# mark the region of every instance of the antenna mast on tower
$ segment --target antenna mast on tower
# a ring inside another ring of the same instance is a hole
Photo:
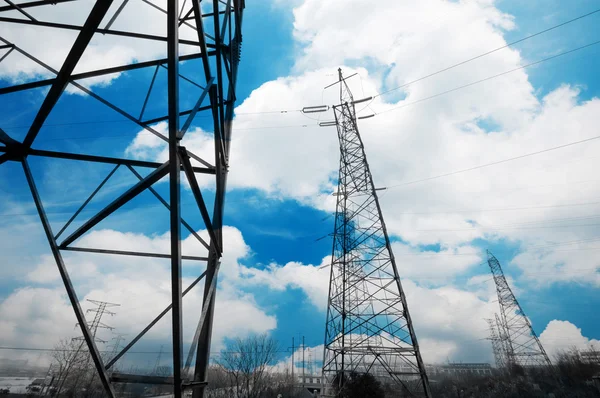
[[[336,125],[340,144],[340,164],[330,281],[326,327],[323,372],[327,385],[339,391],[343,388],[344,380],[351,372],[372,374],[379,379],[399,386],[403,396],[431,396],[427,377],[398,272],[364,148],[357,126],[355,104],[365,100],[355,101],[340,68],[339,72],[340,104],[333,107],[336,122],[324,123],[323,126]]]

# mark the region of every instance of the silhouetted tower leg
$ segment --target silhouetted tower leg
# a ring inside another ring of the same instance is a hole
[[[381,380],[398,384],[403,396],[431,397],[429,384],[389,240],[361,138],[357,127],[353,97],[339,69],[340,98],[341,104],[333,107],[340,144],[340,164],[330,281],[330,286],[326,326],[323,372],[327,385],[342,387],[345,377],[352,372],[372,374]]]
[[[551,363],[545,351],[532,327],[530,322],[512,291],[504,275],[499,261],[487,250],[488,260],[488,264],[492,272],[496,287],[501,316],[499,328],[500,336],[504,343],[504,347],[506,351],[506,363],[508,367],[519,366],[525,367],[544,366],[551,366]]]

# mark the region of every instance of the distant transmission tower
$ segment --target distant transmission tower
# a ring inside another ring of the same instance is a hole
[[[112,315],[116,314],[106,309],[109,308],[120,306],[120,304],[111,303],[102,301],[92,300],[87,299],[87,301],[98,306],[95,308],[87,309],[86,313],[92,312],[96,313],[91,323],[88,322],[88,326],[92,336],[94,340],[99,342],[106,343],[104,340],[97,338],[97,329],[102,328],[112,330],[113,328],[101,322],[101,320],[104,314]],[[74,338],[74,340],[84,340],[83,336]]]
[[[118,353],[121,347],[121,343],[126,335],[127,334],[124,334],[116,333],[114,337],[110,340],[114,340],[114,344],[112,345],[111,352],[109,358],[111,359],[115,357]],[[111,368],[110,373],[117,371],[117,366],[115,363],[115,367]]]
[[[502,325],[496,313],[495,315],[495,319],[485,319],[488,323],[490,330],[490,335],[489,339],[492,344],[493,353],[497,369],[502,369],[506,368],[506,350],[504,345],[505,341],[501,336],[500,332]]]
[[[501,318],[499,326],[499,336],[503,341],[506,352],[506,364],[508,367],[517,366],[529,367],[536,366],[551,366],[551,363],[545,351],[533,329],[529,320],[518,302],[507,281],[504,275],[500,264],[494,255],[487,251],[488,259],[488,264],[492,272],[496,287],[500,309]]]
[[[335,123],[325,124],[337,126],[341,155],[337,199],[325,340],[323,371],[327,386],[343,389],[344,380],[351,372],[369,373],[386,382],[394,383],[400,387],[402,396],[431,396],[427,377],[386,229],[376,191],[356,122],[355,103],[363,102],[354,100],[340,69],[339,78],[341,103],[334,107]]]

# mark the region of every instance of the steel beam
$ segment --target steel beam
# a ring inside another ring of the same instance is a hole
[[[113,373],[110,378],[111,381],[117,383],[132,383],[143,384],[166,385],[173,385],[174,379],[173,377],[167,377],[148,375],[142,375],[119,373]]]
[[[79,80],[111,74],[134,70],[141,69],[148,67],[157,66],[161,65],[167,62],[167,58],[112,67],[71,75],[71,81]],[[36,88],[43,87],[53,84],[57,79],[54,78],[36,81],[0,88],[0,95]],[[193,60],[200,58],[203,54],[197,53],[179,57],[181,61]],[[209,56],[214,54],[214,52],[209,52]]]
[[[63,259],[52,233],[51,227],[46,215],[43,205],[27,160],[22,161],[23,169],[36,207],[45,233],[60,274],[62,280],[79,325],[100,379],[109,398],[114,398],[114,393],[107,374],[99,351],[89,328],[83,311],[67,270]]]
[[[96,2],[64,62],[56,78],[44,100],[23,142],[26,147],[31,147],[32,144],[46,119],[58,101],[62,93],[66,87],[73,71],[88,45],[91,39],[111,5],[113,0],[96,1]],[[19,21],[25,22],[23,19]],[[33,23],[35,21],[28,21]]]
[[[186,228],[207,250],[211,248],[210,247],[203,238],[199,236],[195,230],[182,218],[181,221]],[[170,212],[170,206],[162,197],[156,190],[149,186],[149,190]],[[128,167],[130,170],[140,181],[144,179],[133,167],[129,166]]]
[[[115,211],[134,198],[150,186],[165,176],[169,171],[171,163],[167,162],[148,175],[144,180],[139,182],[96,214],[74,232],[61,243],[59,248],[63,249],[72,243],[96,225]]]
[[[81,247],[65,247],[60,250],[67,251],[84,252],[102,254],[109,254],[118,255],[133,256],[142,257],[157,258],[161,258],[170,259],[172,255],[166,254],[128,251],[108,249],[85,248]],[[204,261],[208,261],[208,257],[190,256],[186,256],[182,255],[182,260]]]
[[[172,328],[173,368],[173,390],[174,398],[182,398],[182,359],[183,353],[182,338],[181,250],[181,224],[180,201],[180,182],[179,133],[179,53],[178,48],[179,38],[178,31],[179,27],[178,22],[179,0],[172,0],[167,3],[167,49],[168,67],[167,74],[168,94],[169,164],[170,218],[171,264]]]
[[[147,161],[99,156],[82,154],[33,149],[28,149],[26,155],[45,157],[74,160],[120,165],[150,168],[158,168],[164,165],[160,163]],[[215,170],[212,168],[205,168],[194,166],[194,173],[209,174],[215,174]]]
[[[30,25],[60,29],[80,31],[84,29],[84,27],[69,24],[41,21],[34,21],[16,18],[4,17],[0,17],[0,22],[9,23]],[[143,39],[152,41],[169,42],[167,37],[139,33],[107,29],[98,28],[94,31],[106,35],[111,35],[123,37],[127,37],[139,39]],[[198,42],[182,39],[178,42],[184,45],[197,46]],[[98,3],[111,2],[113,0],[103,0]]]
[[[213,107],[213,115],[215,131],[215,162],[217,181],[213,217],[213,224],[219,232],[219,243],[222,243],[222,234],[223,210],[225,198],[228,166],[228,156],[231,137],[231,121],[233,117],[233,105],[235,98],[233,87],[237,81],[237,59],[231,62],[231,80],[228,85],[229,87],[227,99],[219,98],[215,102],[227,107],[224,113],[225,119],[222,124],[225,130],[220,130],[219,113],[216,107]],[[208,370],[210,359],[210,351],[213,322],[216,298],[216,294],[209,294],[214,279],[216,287],[215,273],[218,265],[218,252],[215,245],[212,245],[207,266],[207,274],[205,283],[204,298],[210,298],[209,305],[199,338],[196,356],[194,378],[195,382],[207,380]],[[234,40],[241,45],[241,26],[243,15],[244,4],[243,0],[234,0],[235,33]],[[193,391],[193,398],[204,398],[205,387],[201,387]],[[220,15],[216,0],[213,4],[213,15]],[[220,87],[223,83],[222,77],[218,76],[217,81]],[[220,156],[222,152],[220,146],[224,147],[224,158]],[[215,25],[215,32],[218,32],[218,25]],[[217,92],[213,88],[213,93]]]
[[[18,141],[15,140],[8,135],[5,131],[0,128],[0,141],[8,147],[9,146],[13,146],[19,144]]]
[[[17,5],[21,8],[25,8],[42,6],[47,5],[54,5],[60,3],[71,2],[77,0],[40,0],[36,1],[33,1],[22,3],[15,4]],[[0,12],[11,11],[13,7],[9,6],[2,6],[4,7],[0,7]]]
[[[61,229],[54,238],[58,239],[60,236],[68,227],[72,222],[80,213],[101,189],[117,170],[120,166],[118,163],[109,173],[105,178],[99,185],[85,201]]]
[[[208,232],[211,239],[211,244],[214,244],[216,252],[220,257],[221,251],[220,244],[219,244],[214,225],[210,218],[200,189],[194,174],[191,168],[191,164],[187,154],[185,147],[180,147],[180,157],[182,165],[191,189]]]
[[[206,96],[212,87],[213,85],[214,78],[210,78],[206,86],[200,96],[195,105],[192,109],[178,135],[179,139],[182,139],[193,121],[193,120],[199,109]]]
[[[194,15],[194,19],[196,23],[196,29],[198,37],[198,41],[200,48],[201,54],[207,54],[207,45],[205,36],[205,32],[200,2],[202,0],[192,0],[192,8]],[[209,60],[207,55],[203,55],[202,60],[206,83],[208,84],[212,77],[211,69]]]
[[[207,316],[210,309],[210,304],[215,294],[217,278],[220,266],[220,262],[217,262],[216,268],[206,296],[204,299],[201,313],[195,333],[194,337],[190,346],[187,359],[185,364],[184,371],[184,376],[187,376],[190,368],[194,353],[195,353],[201,332],[204,327],[204,324]]]

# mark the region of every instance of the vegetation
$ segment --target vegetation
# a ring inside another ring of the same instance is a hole
[[[228,342],[216,361],[218,368],[213,370],[212,378],[219,384],[225,386],[221,389],[228,392],[232,397],[241,398],[256,398],[263,397],[279,380],[274,379],[274,375],[268,372],[269,366],[275,364],[278,348],[278,342],[265,334],[248,337],[244,339],[238,338]]]
[[[380,382],[371,374],[365,374],[351,373],[347,376],[343,376],[344,378],[341,389],[338,390],[339,398],[385,398],[386,395]],[[334,385],[339,385],[339,378],[334,379]]]
[[[493,398],[550,397],[552,393],[555,397],[574,398],[597,398],[600,393],[599,387],[592,384],[592,376],[600,374],[600,362],[595,363],[584,360],[578,351],[574,349],[557,354],[555,367],[547,369],[534,371],[519,368],[504,372],[498,371],[491,376],[479,377],[466,375],[456,378],[449,378],[431,381],[432,395],[437,398],[465,398],[470,397]]]

